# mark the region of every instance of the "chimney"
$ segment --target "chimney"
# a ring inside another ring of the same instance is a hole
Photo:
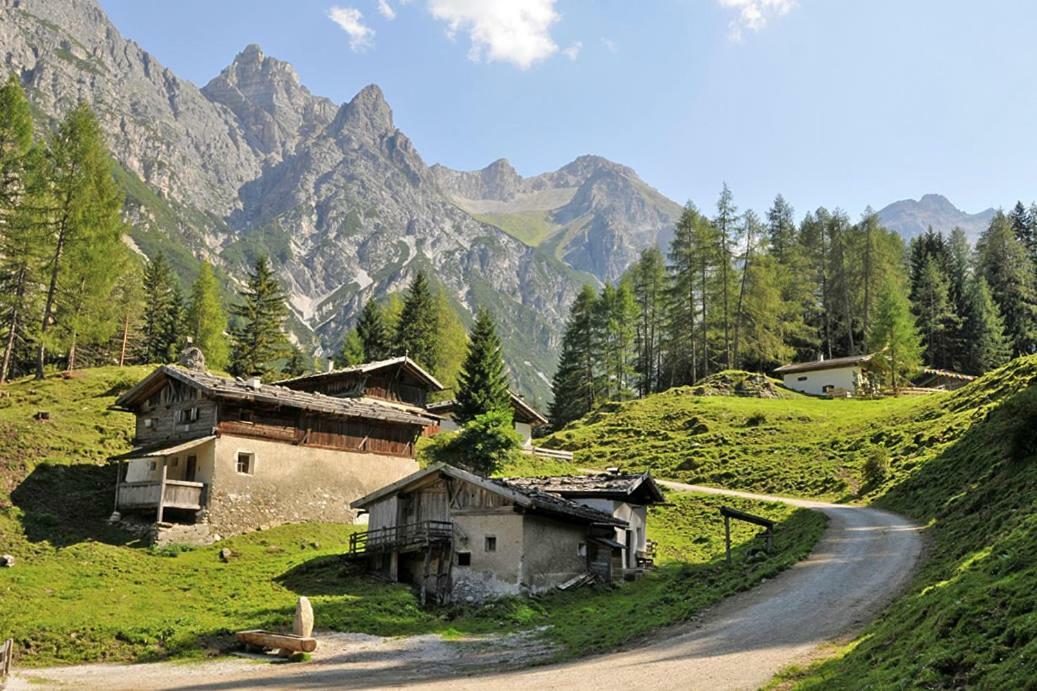
[[[252,376],[245,380],[245,386],[250,389],[256,391],[260,389],[262,385],[260,377],[256,376]]]
[[[334,370],[334,361],[331,359],[328,360],[327,369],[328,374]]]

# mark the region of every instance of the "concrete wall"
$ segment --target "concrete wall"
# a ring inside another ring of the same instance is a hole
[[[194,481],[209,484],[212,480],[216,440],[211,440],[182,452],[165,457],[167,468],[167,479],[174,480],[186,480],[187,458],[193,455],[197,457],[196,473]],[[163,457],[147,459],[135,459],[127,462],[126,482],[157,482],[161,480]]]
[[[215,530],[224,536],[289,522],[320,521],[352,523],[356,512],[348,507],[351,501],[418,470],[418,464],[412,459],[383,455],[312,448],[270,441],[223,435],[214,441],[214,460],[209,497],[209,519]],[[254,453],[254,468],[250,474],[237,473],[238,452]]]
[[[528,448],[532,447],[532,428],[530,424],[526,423],[516,422],[514,426],[516,431],[521,439],[521,443],[524,448]]]
[[[523,553],[525,548],[523,515],[508,509],[490,512],[469,512],[453,515],[454,528],[452,581],[453,585],[452,595],[455,601],[469,602],[507,595],[516,595],[522,592],[523,570]],[[458,552],[471,552],[471,566],[458,565]],[[486,552],[485,539],[488,535],[496,537],[496,552]]]
[[[810,394],[821,395],[825,393],[825,387],[829,386],[839,389],[843,389],[853,393],[856,389],[856,385],[860,377],[860,367],[844,367],[813,371],[783,374],[784,385],[790,389]]]
[[[587,557],[579,554],[579,545],[588,543],[587,526],[580,524],[571,524],[548,518],[526,514],[524,518],[524,584],[532,594],[555,587],[574,576],[587,572]]]

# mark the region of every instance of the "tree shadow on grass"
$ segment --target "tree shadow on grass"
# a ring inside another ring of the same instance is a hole
[[[11,502],[22,511],[21,521],[25,537],[32,542],[47,542],[56,547],[64,547],[89,540],[115,545],[130,545],[137,541],[136,537],[123,530],[108,524],[106,520],[113,510],[116,467],[111,465],[79,464],[69,465],[44,462],[37,466],[11,493]]]

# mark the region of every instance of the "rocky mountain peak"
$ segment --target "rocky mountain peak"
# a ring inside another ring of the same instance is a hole
[[[391,133],[395,128],[391,109],[385,99],[381,88],[374,84],[370,84],[359,91],[352,100],[342,106],[335,118],[331,128],[337,133],[346,132],[356,135],[374,138]]]

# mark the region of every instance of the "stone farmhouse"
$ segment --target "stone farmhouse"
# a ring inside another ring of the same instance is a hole
[[[584,478],[568,477],[507,479],[485,478],[452,466],[438,464],[405,477],[351,503],[353,508],[369,512],[368,531],[351,536],[350,557],[367,560],[371,569],[392,580],[416,584],[424,601],[478,601],[505,595],[532,594],[591,580],[606,582],[650,563],[645,536],[647,505],[663,501],[662,494],[650,476],[612,473]]]
[[[351,385],[346,375],[319,380],[330,389],[339,388],[337,397],[306,389],[310,383],[298,380],[279,385],[261,383],[258,379],[230,379],[205,372],[203,358],[193,358],[193,366],[162,366],[118,398],[114,407],[136,415],[135,448],[115,458],[119,465],[115,504],[117,514],[136,514],[156,523],[159,540],[165,530],[169,541],[201,541],[278,523],[313,520],[352,522],[355,517],[350,501],[416,471],[415,442],[425,429],[439,422],[423,408],[425,394],[439,382],[419,373],[405,360],[359,373]],[[194,528],[175,530],[179,524]]]

